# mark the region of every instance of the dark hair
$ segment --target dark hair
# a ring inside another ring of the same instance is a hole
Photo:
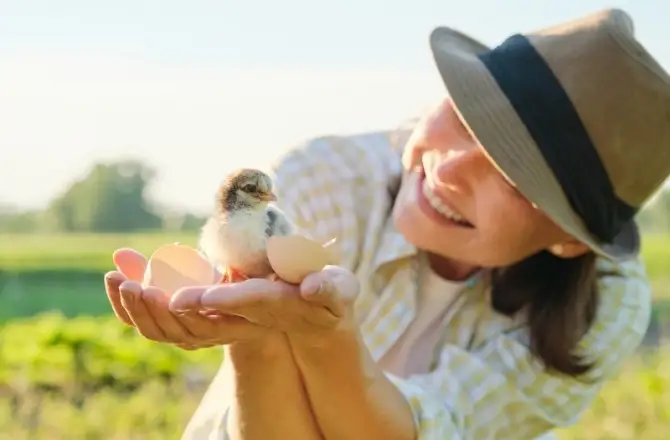
[[[524,260],[503,269],[496,269],[491,272],[492,288],[492,306],[497,311],[510,316],[523,308],[527,308],[531,347],[532,352],[542,361],[547,369],[573,376],[577,376],[589,371],[592,366],[574,352],[578,343],[590,327],[595,317],[598,300],[596,256],[592,251],[574,258],[560,258],[546,251],[542,251]]]

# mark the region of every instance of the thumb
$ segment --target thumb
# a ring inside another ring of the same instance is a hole
[[[113,261],[118,270],[124,274],[128,280],[139,282],[142,282],[147,265],[147,258],[136,250],[125,248],[116,250],[113,254]]]
[[[327,307],[335,316],[342,316],[346,309],[352,305],[358,295],[360,287],[356,278],[350,271],[340,267],[330,265],[325,267],[322,271],[308,275],[301,284],[300,289],[300,293],[303,299]]]

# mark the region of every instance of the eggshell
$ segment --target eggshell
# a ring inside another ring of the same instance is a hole
[[[324,266],[331,264],[331,256],[329,251],[323,246],[317,242],[303,236],[295,235],[290,236],[274,236],[269,238],[267,245],[267,251],[270,264],[275,272],[280,278],[289,283],[298,284],[309,274],[322,270]]]
[[[171,295],[182,287],[212,284],[217,282],[215,269],[197,250],[188,246],[175,243],[161,246],[150,256],[142,285],[157,287]]]

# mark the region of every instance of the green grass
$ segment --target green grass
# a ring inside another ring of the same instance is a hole
[[[180,383],[169,386],[147,378],[147,383],[141,388],[130,394],[108,390],[102,390],[88,394],[79,405],[63,400],[60,396],[33,392],[24,394],[18,403],[12,398],[0,395],[0,440],[17,440],[22,439],[45,440],[72,440],[76,439],[97,440],[178,440],[197,406],[204,390],[203,388],[192,388]]]
[[[561,440],[665,440],[670,438],[670,351],[666,348],[648,359],[636,358],[630,360],[616,378],[605,385],[593,404],[575,426],[557,431]]]
[[[222,361],[223,351],[218,347],[190,352],[165,344],[154,343],[140,336],[131,327],[123,325],[113,316],[65,318],[61,314],[53,313],[22,319],[15,319],[0,326],[0,439],[151,439],[178,438],[211,378]]]
[[[0,395],[0,440],[28,439],[43,440],[63,440],[78,439],[101,440],[151,440],[178,439],[198,404],[204,390],[202,387],[192,388],[179,381],[170,386],[148,379],[145,385],[131,394],[107,390],[102,390],[88,395],[81,405],[75,405],[56,396],[33,393],[26,394],[18,405]],[[576,426],[558,431],[558,440],[668,440],[670,423],[670,356],[666,355],[663,359],[646,366],[632,361],[616,380],[606,385],[594,404],[585,414]]]
[[[148,256],[161,244],[179,242],[194,246],[198,237],[194,234],[144,233],[140,234],[72,234],[50,235],[33,234],[17,235],[0,235],[0,321],[17,316],[29,316],[45,311],[60,310],[67,316],[86,314],[95,316],[109,313],[110,309],[104,294],[102,275],[113,268],[111,255],[115,249],[125,247],[135,248]],[[654,296],[659,301],[656,307],[670,311],[670,236],[657,235],[644,237],[643,252],[646,264],[654,286]]]
[[[222,359],[220,350],[216,348],[191,352],[182,351],[164,344],[154,344],[139,336],[131,329],[118,323],[113,317],[64,319],[57,315],[45,315],[0,326],[0,440],[21,439],[50,440],[83,439],[97,440],[156,439],[178,439],[200,400],[205,388]],[[576,425],[558,432],[560,440],[666,440],[670,424],[670,351],[663,349],[653,355],[634,358],[627,362],[620,374],[607,384]]]
[[[66,271],[106,271],[112,268],[111,254],[117,248],[128,247],[136,249],[148,256],[159,246],[166,243],[179,242],[194,246],[198,236],[190,234],[142,233],[144,234],[60,234],[56,235],[36,234],[20,234],[12,235],[0,234],[0,270],[17,271],[35,271],[51,269],[56,269]]]
[[[19,235],[0,235],[0,322],[18,316],[30,316],[44,311],[61,310],[67,317],[84,314],[96,316],[110,313],[110,308],[105,296],[102,276],[106,271],[113,270],[112,253],[116,248],[129,247],[139,250],[148,256],[160,245],[173,242],[180,242],[194,246],[198,237],[193,234],[144,233],[140,234],[72,234],[50,235],[33,234]]]
[[[5,272],[0,274],[0,322],[16,317],[34,315],[44,311],[55,310],[60,310],[67,316],[74,316],[85,314],[97,316],[110,313],[111,309],[104,293],[102,274],[96,271],[28,271],[19,273]]]

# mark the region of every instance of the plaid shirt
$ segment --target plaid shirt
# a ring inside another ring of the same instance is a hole
[[[600,306],[594,325],[580,343],[581,352],[597,362],[597,367],[584,378],[577,379],[547,373],[529,351],[529,334],[523,316],[509,318],[494,311],[489,304],[490,290],[483,280],[471,283],[452,305],[444,319],[441,339],[430,373],[403,378],[387,374],[410,403],[420,440],[463,439],[511,439],[536,438],[558,427],[574,424],[593,401],[604,380],[612,376],[639,345],[649,323],[651,295],[643,264],[636,260],[616,265],[603,259],[597,263],[604,274],[598,279],[601,291]],[[365,341],[376,361],[394,344],[413,320],[416,311],[417,273],[417,250],[395,229],[390,217],[393,199],[401,177],[400,149],[409,134],[403,131],[315,139],[285,154],[274,168],[277,195],[282,207],[298,226],[316,239],[323,241],[336,237],[340,264],[356,274],[362,285],[355,312]],[[223,431],[227,403],[220,400],[219,382],[225,379],[219,373],[190,425],[186,438],[227,438]],[[191,430],[199,427],[203,429],[200,435]]]

